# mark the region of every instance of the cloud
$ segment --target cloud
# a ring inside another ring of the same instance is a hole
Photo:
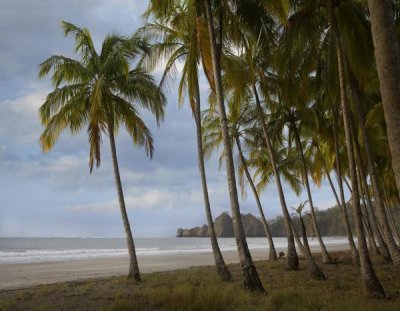
[[[146,192],[132,191],[125,198],[125,204],[128,210],[145,209],[165,209],[178,208],[186,205],[189,206],[197,205],[202,202],[202,193],[198,191],[182,192],[174,192],[163,190],[147,190]],[[67,207],[68,210],[76,212],[91,212],[114,211],[118,210],[119,206],[118,199],[108,201],[95,203],[81,204],[69,207]],[[135,192],[135,194],[131,193]]]
[[[43,90],[38,90],[36,91],[13,100],[4,100],[0,102],[0,121],[1,125],[0,130],[0,137],[5,140],[13,143],[14,144],[23,144],[27,143],[38,142],[38,138],[41,130],[41,127],[38,114],[38,110],[40,106],[44,101],[47,92]]]
[[[53,54],[76,57],[73,52],[73,39],[64,37],[59,23],[62,19],[90,29],[97,49],[107,33],[114,31],[129,34],[143,24],[141,15],[147,7],[148,0],[67,0],[33,0],[27,1],[1,0],[0,5],[0,47],[7,47],[0,50],[0,165],[0,235],[122,236],[123,232],[118,207],[108,141],[105,136],[103,140],[101,167],[89,175],[88,162],[88,143],[86,131],[72,137],[65,131],[50,153],[43,155],[39,143],[39,137],[43,129],[38,119],[38,109],[51,89],[50,79],[37,80],[38,64]],[[134,229],[142,236],[172,236],[178,226],[188,227],[201,224],[205,221],[204,207],[198,170],[195,128],[191,110],[187,104],[178,110],[177,87],[176,83],[167,91],[168,103],[164,122],[159,130],[153,116],[145,112],[141,114],[154,135],[155,153],[153,159],[147,158],[144,151],[134,146],[128,134],[122,129],[116,139],[121,176],[129,212],[134,214],[135,224]],[[225,170],[219,171],[217,157],[213,156],[207,163],[207,177],[211,204],[214,215],[230,209]],[[275,185],[271,183],[261,197],[268,218],[281,214]],[[329,207],[331,195],[329,188],[323,188],[315,192],[315,205],[322,207]],[[247,201],[240,201],[242,212],[258,213],[252,194],[249,190]],[[205,78],[200,76],[202,107],[206,107],[209,87]],[[288,189],[287,194],[288,205],[297,205],[304,197],[297,198]],[[163,70],[159,69],[153,73],[158,78]]]
[[[102,40],[107,33],[113,31],[124,33],[131,33],[143,23],[141,15],[147,7],[147,1],[117,0],[110,1],[106,0],[76,0],[60,1],[56,0],[44,1],[37,0],[27,1],[2,0],[0,4],[0,46],[8,48],[0,48],[0,70],[2,74],[0,78],[0,97],[13,98],[28,89],[32,91],[36,87],[37,66],[46,58],[53,54],[63,54],[67,56],[72,54],[73,40],[64,38],[60,24],[61,20],[69,21],[83,27],[88,27],[92,33],[96,46],[99,47]]]

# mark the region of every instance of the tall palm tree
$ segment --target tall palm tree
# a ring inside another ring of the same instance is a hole
[[[237,171],[238,171],[239,184],[241,188],[243,198],[246,194],[244,177],[247,180],[255,199],[265,233],[268,240],[269,250],[269,260],[273,261],[277,261],[277,255],[272,236],[263,208],[260,197],[255,184],[251,175],[249,166],[243,150],[248,146],[248,142],[253,138],[254,124],[257,121],[255,115],[252,103],[250,98],[243,100],[239,97],[231,96],[228,103],[228,119],[230,134],[232,141],[232,145],[236,145],[238,153],[239,163]],[[204,151],[206,155],[210,155],[216,148],[219,148],[222,142],[222,138],[219,127],[219,120],[214,110],[210,109],[203,112],[205,116],[202,121],[204,130],[203,138],[204,140]],[[223,159],[224,153],[220,157],[220,164]]]
[[[116,151],[115,136],[120,126],[123,125],[135,144],[144,147],[148,156],[153,156],[153,140],[149,129],[139,115],[139,109],[143,108],[151,111],[155,116],[158,124],[163,118],[165,102],[165,97],[154,82],[153,78],[138,66],[132,68],[132,64],[140,53],[147,49],[147,43],[135,36],[126,37],[115,34],[108,35],[103,42],[100,54],[96,52],[89,29],[80,28],[70,23],[62,22],[65,36],[71,35],[75,40],[75,52],[80,54],[81,60],[76,60],[57,55],[52,56],[40,64],[39,76],[43,77],[53,70],[52,79],[55,88],[47,97],[45,102],[40,108],[40,115],[41,121],[45,128],[40,138],[40,142],[44,152],[50,151],[53,147],[62,131],[67,129],[74,135],[87,126],[90,147],[89,158],[90,173],[95,165],[99,168],[101,160],[101,144],[103,135],[108,136],[110,144],[114,175],[120,210],[125,230],[130,261],[128,277],[140,281],[140,273],[137,261],[134,242],[125,204]]]
[[[394,1],[390,0],[368,0],[375,51],[375,56],[379,78],[382,101],[387,127],[387,131],[392,160],[392,164],[398,191],[400,191],[400,131],[400,51],[398,37],[396,30],[394,16]]]
[[[350,175],[352,190],[352,200],[353,210],[356,227],[357,237],[359,248],[360,262],[362,278],[365,287],[369,294],[374,297],[384,297],[385,293],[381,284],[375,273],[369,254],[367,244],[366,245],[365,233],[362,221],[362,216],[358,184],[354,151],[354,146],[353,137],[351,129],[351,112],[346,87],[346,75],[345,70],[342,40],[340,34],[335,11],[336,7],[332,0],[328,5],[328,15],[333,32],[333,37],[335,42],[340,92],[340,100],[343,118],[344,128],[349,166]]]
[[[377,211],[382,227],[387,245],[385,243],[378,233],[378,239],[382,252],[383,257],[388,261],[392,258],[394,265],[400,265],[400,250],[394,241],[385,210],[382,193],[379,188],[378,174],[372,149],[366,130],[366,119],[364,109],[361,103],[361,90],[354,76],[350,74],[350,84],[353,96],[353,100],[356,107],[357,116],[359,120],[359,126],[366,155],[371,182],[375,200],[377,207]]]
[[[210,0],[203,0],[205,10],[205,14],[208,27],[212,62],[213,76],[215,84],[215,90],[222,134],[225,154],[225,160],[229,193],[235,235],[243,277],[244,285],[248,290],[263,292],[264,289],[252,260],[245,237],[243,225],[241,219],[236,182],[234,163],[226,113],[224,99],[224,95],[222,82],[221,54],[217,45],[213,11]]]
[[[311,277],[314,279],[319,280],[326,280],[326,278],[322,271],[316,263],[314,258],[312,255],[309,245],[306,231],[306,227],[304,221],[303,215],[303,211],[305,204],[306,203],[301,203],[296,210],[296,212],[298,215],[300,226],[301,236],[302,234],[304,246],[303,247],[304,254],[306,258],[309,272]]]
[[[358,253],[353,237],[351,230],[348,216],[344,198],[343,187],[341,191],[342,202],[341,201],[334,185],[332,179],[330,175],[330,170],[327,165],[320,147],[320,143],[314,141],[312,146],[315,146],[317,153],[317,159],[319,158],[321,160],[323,169],[328,180],[328,182],[333,193],[338,207],[339,207],[345,227],[347,236],[352,255],[352,261],[354,265],[359,265],[359,257]],[[343,203],[341,203],[344,202],[344,206]]]
[[[164,12],[160,11],[161,7],[157,5],[156,1],[151,1],[148,9],[145,15],[152,15],[154,20],[152,23],[147,23],[139,32],[152,37],[156,37],[156,41],[152,44],[150,52],[147,56],[147,63],[154,66],[161,61],[167,60],[163,76],[161,80],[161,86],[164,87],[169,81],[169,77],[173,78],[174,70],[177,63],[182,62],[184,67],[179,84],[179,93],[180,105],[184,97],[184,93],[188,94],[189,100],[195,121],[196,128],[197,148],[198,166],[200,175],[209,234],[210,239],[217,271],[222,279],[227,281],[233,279],[225,263],[217,241],[211,209],[207,184],[203,150],[201,118],[201,106],[198,65],[201,58],[200,52],[209,49],[209,45],[207,28],[205,22],[192,5],[181,1],[176,1],[176,4],[171,4],[164,8]],[[203,64],[207,63],[207,56],[203,54]]]
[[[290,217],[287,206],[281,178],[281,173],[279,169],[278,157],[273,145],[273,139],[271,132],[268,128],[267,120],[265,115],[266,111],[267,101],[262,101],[259,90],[267,90],[272,79],[268,75],[268,69],[265,50],[261,47],[260,48],[254,38],[244,36],[242,41],[244,46],[242,54],[238,56],[231,53],[225,60],[227,69],[225,74],[227,82],[239,94],[238,97],[250,94],[254,98],[255,104],[255,110],[258,123],[261,130],[263,142],[273,169],[275,181],[279,196],[281,207],[285,222],[285,228],[288,240],[287,265],[287,270],[298,270],[298,259],[296,251]],[[268,91],[265,97],[270,95]]]
[[[351,111],[347,91],[348,84],[347,80],[346,61],[353,70],[357,70],[357,75],[363,76],[363,69],[367,55],[364,51],[364,47],[368,52],[368,24],[363,9],[358,3],[351,1],[339,1],[330,0],[322,1],[294,1],[295,5],[293,9],[294,13],[291,19],[293,23],[291,29],[295,29],[296,24],[301,27],[305,25],[300,32],[294,32],[293,38],[300,38],[297,42],[297,46],[305,45],[301,42],[315,42],[307,39],[317,37],[317,44],[320,48],[319,57],[325,55],[332,70],[330,78],[330,91],[338,94],[343,120],[349,173],[351,181],[353,214],[356,225],[362,280],[367,291],[372,296],[385,296],[384,291],[375,273],[368,250],[363,226],[357,175],[353,144],[354,137],[351,132]],[[315,67],[317,77],[319,67]],[[314,27],[309,27],[312,23],[316,23]],[[339,111],[335,111],[335,115],[339,116]]]

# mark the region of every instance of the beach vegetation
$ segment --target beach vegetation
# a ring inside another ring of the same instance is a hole
[[[40,142],[44,152],[50,151],[54,146],[60,135],[64,130],[68,130],[71,134],[76,134],[86,128],[88,136],[89,148],[89,167],[91,173],[94,166],[99,167],[101,162],[101,149],[103,136],[108,137],[120,210],[125,231],[130,261],[128,276],[140,281],[140,273],[136,255],[134,242],[126,208],[117,156],[115,136],[122,125],[132,138],[133,143],[144,148],[148,156],[153,156],[153,140],[151,132],[140,115],[140,109],[148,110],[153,114],[158,122],[162,121],[164,114],[165,98],[163,94],[155,83],[153,77],[137,64],[137,58],[149,48],[145,40],[137,36],[124,36],[114,33],[109,34],[103,42],[100,54],[96,51],[89,29],[79,27],[67,22],[61,22],[65,35],[75,38],[75,52],[80,56],[79,60],[68,58],[61,55],[53,55],[40,64],[39,76],[44,77],[51,73],[54,90],[49,94],[39,110],[40,117],[44,130],[40,138]]]

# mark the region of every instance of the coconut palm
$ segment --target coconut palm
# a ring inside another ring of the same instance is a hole
[[[308,81],[302,76],[301,71],[304,71],[303,64],[299,61],[299,67],[295,68],[293,65],[289,67],[290,72],[279,72],[279,77],[280,89],[278,92],[280,100],[279,105],[274,112],[274,117],[280,132],[287,126],[288,132],[289,147],[292,145],[292,140],[294,140],[297,151],[301,161],[301,167],[300,172],[303,181],[303,185],[306,190],[309,204],[314,231],[317,236],[322,255],[323,263],[331,263],[332,261],[321,236],[316,217],[314,204],[309,181],[309,172],[311,168],[307,163],[304,149],[307,145],[307,135],[302,135],[307,132],[311,136],[319,132],[319,128],[318,119],[316,111],[318,107],[310,105],[313,92],[309,87],[308,92],[304,92],[301,88],[305,88],[303,84],[310,84],[312,79]],[[293,93],[303,95],[293,99]],[[299,71],[298,75],[293,71]],[[299,80],[298,76],[302,77]],[[306,94],[310,94],[308,97]]]
[[[368,0],[375,51],[376,62],[378,71],[382,100],[387,128],[388,139],[392,158],[392,166],[395,176],[398,191],[400,191],[400,160],[400,139],[399,141],[400,133],[400,99],[400,53],[398,37],[395,23],[393,6],[395,1],[389,0]]]
[[[169,81],[176,73],[175,67],[178,62],[182,62],[184,68],[181,75],[179,86],[179,102],[181,105],[187,92],[195,121],[196,129],[198,165],[201,181],[209,234],[217,271],[223,280],[231,280],[232,277],[225,263],[217,241],[211,209],[207,184],[202,141],[201,112],[201,107],[198,65],[201,59],[200,54],[203,50],[203,64],[209,63],[205,51],[209,49],[209,45],[207,28],[205,22],[191,4],[180,1],[165,7],[163,12],[156,1],[151,1],[148,9],[146,13],[147,17],[153,17],[153,22],[148,22],[139,32],[155,39],[151,47],[150,53],[145,55],[144,61],[151,67],[153,67],[163,60],[166,64],[160,85],[163,87],[167,86]]]
[[[305,46],[304,42],[313,44],[317,43],[321,50],[320,57],[324,55],[324,47],[326,50],[325,54],[331,69],[330,74],[331,92],[338,94],[339,101],[343,120],[347,157],[352,193],[352,204],[357,235],[361,270],[361,277],[367,291],[372,296],[385,296],[384,291],[375,273],[368,251],[362,219],[358,182],[354,151],[353,136],[351,132],[351,123],[352,113],[347,92],[347,65],[360,77],[366,80],[366,76],[363,65],[368,62],[368,54],[364,52],[368,50],[368,26],[363,9],[358,3],[351,1],[329,1],[294,1],[293,14],[290,19],[291,23],[285,28],[292,32],[291,37],[293,41],[297,42],[297,46]],[[315,67],[316,74],[318,77],[318,67]],[[313,27],[308,27],[314,23]],[[336,111],[336,116],[340,115]]]
[[[222,134],[225,156],[225,160],[229,193],[233,221],[233,225],[236,239],[243,277],[244,285],[248,290],[263,292],[264,289],[252,260],[250,252],[245,238],[243,224],[241,220],[240,209],[237,190],[234,163],[233,159],[232,148],[229,132],[224,99],[224,92],[222,82],[221,53],[216,41],[217,36],[214,21],[213,9],[210,0],[203,0],[209,35],[212,64],[214,83],[214,88],[220,120],[220,125]]]
[[[270,88],[270,83],[274,83],[273,78],[269,77],[268,66],[268,56],[264,48],[257,44],[257,39],[248,34],[243,33],[242,38],[243,50],[240,55],[236,55],[231,51],[224,60],[226,69],[225,76],[226,84],[237,93],[236,97],[240,98],[249,94],[254,98],[254,104],[258,123],[262,132],[263,145],[268,153],[274,173],[275,181],[279,195],[281,206],[285,221],[285,228],[288,240],[287,270],[298,270],[298,261],[290,219],[290,215],[287,208],[285,195],[283,189],[279,168],[278,158],[273,146],[273,138],[270,130],[269,130],[265,113],[269,102],[264,100],[261,96],[269,97],[271,92],[263,93],[264,90]],[[273,47],[273,42],[271,42],[269,49]],[[272,41],[274,37],[270,37]]]
[[[337,165],[335,169],[334,169],[339,177],[338,182],[339,186],[341,186],[340,190],[340,199],[332,180],[330,174],[331,168],[329,168],[323,152],[320,147],[321,143],[314,141],[312,145],[316,148],[316,159],[320,160],[325,174],[328,180],[328,182],[334,195],[338,207],[339,206],[346,231],[348,240],[352,255],[352,261],[354,265],[359,265],[359,255],[356,246],[354,242],[353,236],[351,231],[347,208],[344,195],[343,186],[341,182],[340,176],[341,175],[337,173],[341,171],[336,168],[341,166]],[[337,163],[340,162],[337,156],[336,149],[335,147],[335,152],[328,151],[329,155],[333,153]],[[325,150],[330,148],[324,147]],[[333,163],[331,167],[335,166]],[[329,157],[332,158],[332,156]]]
[[[75,52],[80,54],[80,61],[58,55],[52,56],[40,64],[39,76],[44,77],[52,71],[52,80],[55,88],[47,97],[39,111],[42,124],[45,128],[40,138],[40,142],[44,152],[50,151],[63,131],[67,129],[73,134],[80,132],[83,128],[87,127],[90,148],[89,155],[89,165],[91,173],[95,164],[99,168],[101,161],[101,145],[103,136],[108,136],[110,144],[114,174],[120,210],[124,226],[130,260],[128,276],[140,282],[140,273],[136,256],[134,242],[125,204],[116,151],[115,136],[120,126],[123,125],[135,144],[144,147],[148,156],[153,156],[153,139],[150,131],[139,114],[140,107],[154,113],[157,123],[163,119],[165,102],[164,96],[154,82],[153,78],[140,67],[131,67],[138,55],[148,48],[146,42],[135,36],[127,37],[115,34],[108,35],[103,42],[99,55],[95,49],[90,32],[85,28],[80,28],[68,22],[61,22],[66,36],[72,36],[75,40]]]
[[[388,261],[393,260],[394,265],[400,265],[400,250],[397,246],[393,237],[393,233],[390,229],[390,227],[383,202],[383,197],[382,192],[379,188],[378,175],[376,164],[370,140],[367,134],[365,113],[361,101],[362,95],[361,89],[355,77],[350,74],[350,84],[352,92],[354,105],[356,109],[361,136],[364,146],[372,187],[377,208],[377,212],[383,231],[386,243],[377,231],[378,241],[382,250],[383,257]]]
[[[331,1],[328,6],[328,15],[332,29],[332,35],[335,42],[338,71],[340,94],[340,101],[342,112],[346,142],[349,167],[352,190],[352,202],[358,242],[362,277],[365,287],[371,296],[378,297],[386,296],[381,284],[375,273],[369,254],[365,238],[364,227],[363,228],[358,182],[354,152],[354,140],[351,130],[351,112],[346,87],[345,59],[342,39],[337,22],[335,10],[336,9],[335,4]]]
[[[246,179],[254,196],[268,242],[269,248],[269,260],[273,261],[277,261],[277,255],[271,233],[255,183],[251,175],[248,161],[245,156],[245,150],[248,146],[248,142],[253,138],[252,134],[254,131],[254,125],[257,121],[251,96],[244,100],[233,95],[228,102],[228,119],[230,134],[232,141],[232,145],[236,145],[238,153],[238,163],[237,167],[239,183],[242,192],[242,196],[246,197],[245,183],[244,179]],[[222,137],[219,128],[219,121],[215,111],[211,109],[203,112],[204,116],[202,121],[204,129],[204,150],[206,155],[210,156],[215,149],[220,147],[222,141]],[[220,164],[224,159],[224,152],[220,157]]]
[[[303,210],[305,206],[306,202],[304,202],[299,205],[295,210],[298,216],[300,225],[300,231],[303,239],[303,243],[304,243],[303,249],[307,262],[308,268],[311,278],[318,280],[326,280],[326,278],[322,271],[316,263],[314,258],[312,255],[308,241],[303,215]]]

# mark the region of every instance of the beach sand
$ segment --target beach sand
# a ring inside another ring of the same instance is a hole
[[[10,289],[30,287],[36,285],[57,283],[62,282],[123,275],[127,274],[128,268],[128,257],[116,257],[114,258],[102,258],[83,260],[60,261],[33,263],[5,264],[0,264],[0,289]],[[177,270],[197,266],[214,265],[212,253],[198,253],[196,254],[179,254],[138,256],[139,264],[142,273]],[[268,249],[263,250],[250,250],[254,260],[266,260],[268,257]],[[223,251],[224,258],[227,263],[235,263],[239,262],[236,251]],[[329,245],[327,250],[334,251],[348,250],[348,245]],[[319,247],[313,247],[313,251],[317,252]],[[277,252],[281,251],[285,251],[285,249],[277,249]]]

